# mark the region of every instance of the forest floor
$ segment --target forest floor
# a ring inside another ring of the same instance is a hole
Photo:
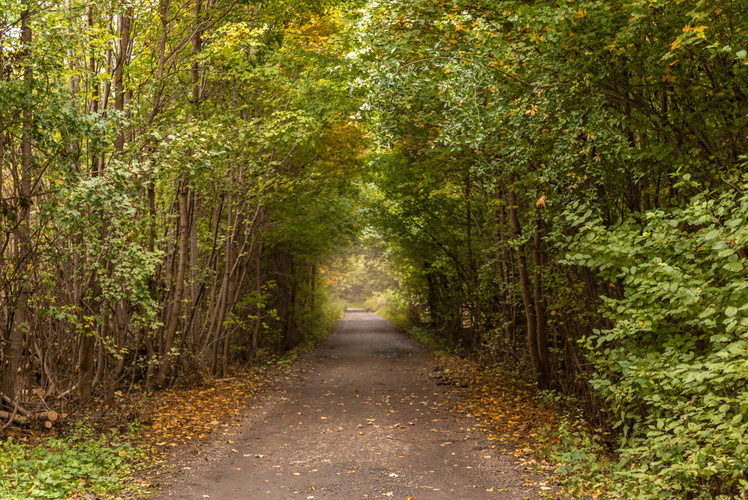
[[[417,499],[518,499],[561,498],[549,477],[552,468],[534,458],[537,429],[554,423],[553,409],[540,407],[523,384],[482,372],[456,358],[435,358],[375,314],[359,311],[348,311],[332,335],[317,348],[308,352],[273,381],[262,384],[233,380],[200,391],[167,393],[153,400],[147,439],[162,458],[162,465],[142,480],[144,486],[158,484],[153,499],[271,499],[288,498],[321,499],[386,498]]]

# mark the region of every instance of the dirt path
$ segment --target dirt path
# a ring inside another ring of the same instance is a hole
[[[327,342],[297,363],[292,376],[271,396],[253,406],[243,424],[197,458],[188,462],[172,487],[160,493],[156,498],[200,499],[339,499],[344,500],[370,498],[429,499],[533,499],[550,497],[529,484],[540,479],[517,469],[512,454],[500,454],[471,419],[458,419],[450,413],[450,406],[457,396],[451,387],[439,386],[431,376],[430,356],[375,314],[349,310]]]

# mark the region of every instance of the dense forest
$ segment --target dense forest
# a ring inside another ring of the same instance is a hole
[[[618,493],[627,498],[706,498],[746,494],[748,449],[747,333],[748,321],[748,194],[746,121],[748,117],[748,3],[741,1],[665,1],[439,2],[412,0],[369,3],[359,22],[357,57],[365,73],[355,83],[366,92],[378,153],[371,159],[372,217],[403,263],[400,282],[433,328],[485,359],[531,373],[539,388],[576,396],[590,422],[607,430],[602,439],[617,448],[619,460],[614,472]]]
[[[157,388],[201,372],[224,377],[231,363],[295,346],[315,321],[316,267],[321,256],[353,235],[347,198],[338,194],[349,181],[342,175],[358,154],[361,131],[347,120],[343,75],[328,76],[340,53],[335,37],[341,22],[324,14],[326,4],[164,1],[153,4],[70,2],[64,4],[3,4],[0,55],[3,70],[0,97],[2,176],[2,285],[3,395],[42,389],[49,400],[76,396],[80,401],[136,384]]]
[[[159,0],[133,4],[116,0],[48,2],[0,0],[0,357],[0,415],[13,420],[19,404],[74,405],[138,387],[150,390],[228,374],[232,367],[277,355],[326,328],[344,303],[369,295],[371,307],[403,312],[410,326],[420,325],[464,353],[532,380],[539,390],[565,395],[600,432],[601,447],[619,457],[610,477],[624,498],[744,498],[748,491],[748,174],[748,3],[744,0],[362,1]]]

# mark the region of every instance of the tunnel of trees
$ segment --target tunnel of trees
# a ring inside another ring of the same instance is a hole
[[[748,193],[748,4],[743,0],[538,0],[373,0],[365,1],[153,0],[146,2],[75,0],[53,2],[0,0],[0,375],[1,411],[36,397],[72,405],[137,387],[152,390],[208,376],[225,378],[232,367],[279,354],[327,326],[339,311],[331,295],[352,303],[379,290],[375,303],[404,311],[411,324],[420,323],[466,354],[523,375],[542,389],[573,397],[593,425],[605,427],[621,459],[617,472],[623,490],[644,499],[746,494],[748,450]],[[346,254],[347,279],[332,276]],[[376,277],[356,282],[355,275],[370,270]]]

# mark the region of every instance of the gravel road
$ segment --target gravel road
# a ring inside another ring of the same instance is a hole
[[[517,467],[512,455],[499,452],[470,418],[459,418],[449,412],[459,396],[453,387],[437,385],[432,373],[432,357],[374,313],[349,309],[328,340],[295,364],[290,375],[279,383],[279,387],[264,399],[252,402],[245,418],[218,442],[184,465],[171,487],[164,487],[154,498],[234,500],[239,499],[294,499],[339,500],[389,498],[423,500],[462,499],[531,499],[551,497],[531,484],[543,479]]]

